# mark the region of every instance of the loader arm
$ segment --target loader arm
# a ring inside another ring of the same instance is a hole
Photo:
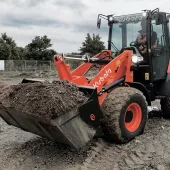
[[[115,58],[111,60],[109,60],[108,55],[112,51],[107,51],[105,50],[102,55],[102,58],[107,57],[102,61],[97,59],[99,56],[99,54],[90,59],[85,63],[81,65],[72,72],[70,72],[70,68],[65,62],[65,61],[64,57],[58,55],[54,57],[55,62],[58,73],[61,80],[66,80],[75,84],[78,86],[87,86],[92,87],[97,89],[97,92],[99,96],[98,98],[100,106],[102,105],[104,101],[107,96],[107,91],[112,89],[112,83],[113,83],[123,78],[123,81],[129,82],[133,82],[133,73],[130,69],[130,68],[133,64],[131,60],[132,51],[130,50],[126,50],[118,56]],[[101,66],[98,73],[94,77],[89,83],[88,79],[83,75],[91,68],[92,68],[95,63],[100,65]],[[111,88],[106,88],[106,87],[110,87]],[[106,63],[108,64],[103,64]],[[106,91],[104,90],[107,89]]]
[[[87,62],[82,64],[74,70],[72,71],[71,76],[82,76],[86,74],[94,65],[91,63],[87,63]],[[103,50],[102,52],[94,56],[93,58],[102,58],[103,56],[107,56],[109,57],[104,59],[106,59],[110,60],[109,59],[110,56],[111,58],[112,52],[111,50]],[[101,65],[100,68],[101,69],[104,67]]]

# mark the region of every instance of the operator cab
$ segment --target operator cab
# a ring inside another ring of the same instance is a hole
[[[109,31],[108,50],[112,50],[113,58],[120,54],[125,50],[133,50],[134,54],[136,54],[143,57],[143,61],[138,62],[133,64],[139,68],[134,71],[134,81],[142,83],[146,85],[154,81],[158,81],[164,79],[166,77],[169,60],[170,55],[169,46],[169,32],[167,24],[168,22],[167,17],[165,12],[159,12],[159,9],[156,9],[152,11],[145,11],[144,13],[140,13],[120,16],[115,16],[111,15],[107,16],[108,23],[109,27]],[[100,28],[101,21],[100,17],[103,18],[106,16],[100,14],[98,18],[98,27]]]
[[[109,33],[110,32],[108,44],[108,49],[111,49],[113,53],[113,57],[116,57],[119,53],[132,46],[137,46],[136,42],[139,35],[141,31],[143,32],[143,36],[146,36],[146,26],[145,28],[144,24],[141,24],[142,20],[144,21],[142,14],[143,13],[139,14],[128,15],[120,16],[115,16],[113,22],[109,22],[110,29]],[[143,27],[143,29],[140,28]]]

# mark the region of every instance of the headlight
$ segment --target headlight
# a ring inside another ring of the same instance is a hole
[[[136,55],[132,55],[132,59],[131,57],[133,63],[135,64],[140,62],[143,61],[143,57],[141,56]]]
[[[111,22],[112,22],[114,18],[112,17],[114,16],[109,16],[108,20]]]

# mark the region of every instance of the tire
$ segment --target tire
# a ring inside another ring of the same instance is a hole
[[[160,103],[161,104],[162,116],[167,119],[169,119],[170,117],[170,96],[167,97],[163,99],[162,98]]]
[[[128,87],[119,87],[115,89],[108,95],[108,96],[104,103],[102,108],[103,114],[102,126],[104,134],[107,139],[112,142],[121,143],[125,143],[133,139],[137,136],[143,133],[147,118],[147,106],[145,98],[143,94],[138,90],[134,88]]]

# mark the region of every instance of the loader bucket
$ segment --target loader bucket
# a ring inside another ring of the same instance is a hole
[[[45,120],[39,117],[18,111],[11,108],[7,108],[2,106],[0,106],[0,116],[7,124],[12,125],[21,129],[43,137],[46,137],[52,140],[69,145],[78,149],[78,148],[82,147],[93,138],[96,132],[99,125],[100,125],[100,121],[102,114],[102,113],[99,106],[98,101],[97,91],[95,89],[87,87],[80,87],[80,89],[86,92],[90,95],[89,99],[82,105],[77,109],[72,110],[68,113],[65,114],[53,120]]]

